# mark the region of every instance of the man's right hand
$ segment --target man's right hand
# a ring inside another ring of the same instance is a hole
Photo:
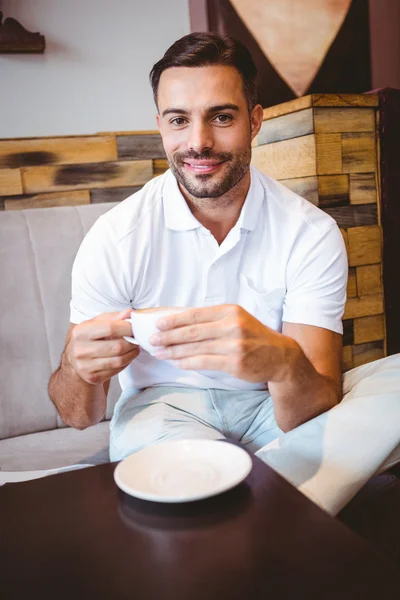
[[[131,361],[137,357],[140,351],[139,347],[125,340],[123,336],[132,336],[131,324],[124,320],[130,317],[132,310],[130,308],[120,312],[103,314],[73,327],[64,355],[71,367],[81,379],[92,385],[98,385],[106,382],[125,368]]]

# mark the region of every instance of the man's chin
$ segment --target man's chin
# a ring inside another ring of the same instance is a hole
[[[212,174],[204,174],[194,175],[189,177],[179,172],[176,177],[182,187],[191,195],[196,198],[218,197],[224,193],[221,189],[221,186],[217,182],[211,183],[211,181],[214,178]]]
[[[200,188],[189,185],[183,185],[186,191],[194,198],[201,199],[212,198],[216,198],[221,196],[226,192],[221,192],[220,189],[216,190],[212,188]]]

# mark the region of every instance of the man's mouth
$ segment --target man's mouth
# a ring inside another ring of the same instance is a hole
[[[190,172],[198,174],[207,174],[215,172],[225,161],[196,160],[191,159],[190,160],[182,161],[184,165]]]

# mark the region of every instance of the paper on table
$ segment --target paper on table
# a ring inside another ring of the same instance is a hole
[[[343,384],[344,398],[339,405],[278,438],[259,450],[256,455],[263,460],[322,508],[335,516],[374,474],[400,461],[400,353],[354,369],[345,374]]]
[[[7,483],[14,483],[32,480],[55,474],[69,471],[74,470],[81,469],[94,466],[90,464],[76,464],[68,466],[59,468],[43,470],[25,471],[0,471],[0,485],[3,485]]]

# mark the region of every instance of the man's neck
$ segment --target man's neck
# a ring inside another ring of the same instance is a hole
[[[250,169],[243,178],[232,188],[225,194],[219,197],[205,198],[197,198],[193,196],[182,186],[178,184],[181,192],[185,199],[193,215],[204,227],[210,231],[220,246],[237,221],[246,198],[250,185]]]

